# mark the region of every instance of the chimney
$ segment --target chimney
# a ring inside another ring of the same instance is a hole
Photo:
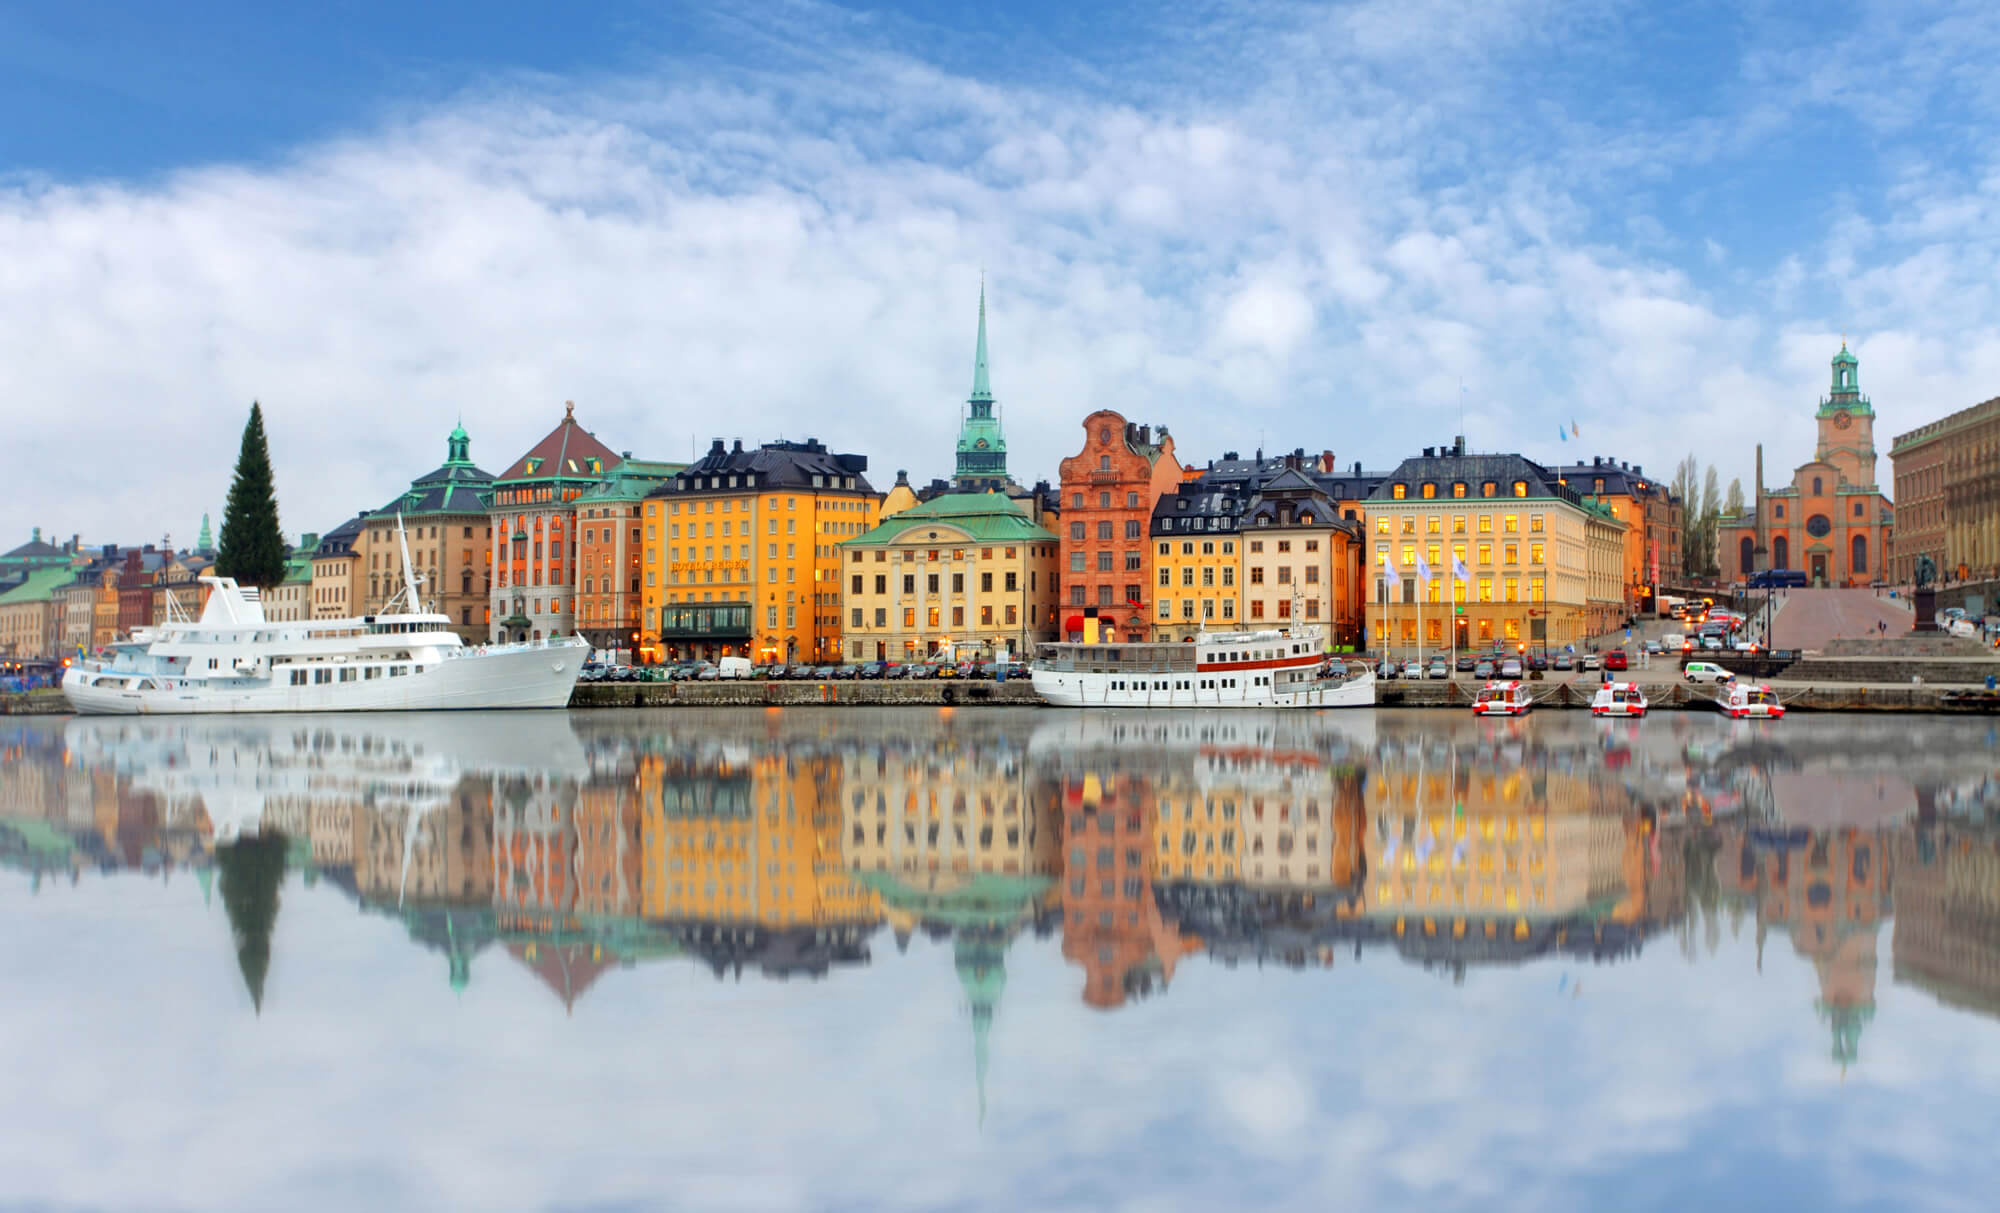
[[[1635,475],[1643,475],[1643,468],[1638,465],[1634,465],[1632,470]]]
[[[720,455],[725,453],[725,444],[722,438],[718,437],[713,439],[709,454],[712,455]]]
[[[1362,474],[1362,465],[1360,461],[1356,461],[1353,466],[1354,475],[1359,476]]]
[[[1357,511],[1353,509],[1348,509],[1344,511],[1344,519],[1350,521],[1357,521]]]
[[[737,437],[734,441],[732,452],[738,454],[743,453],[743,443],[741,439]]]
[[[1146,445],[1150,444],[1151,438],[1151,429],[1150,425],[1141,425],[1139,428],[1139,445]]]
[[[1424,458],[1436,458],[1436,448],[1432,447],[1425,447],[1422,452]]]
[[[621,459],[629,461],[632,457],[632,453],[630,450],[621,451]]]
[[[1463,435],[1457,435],[1454,437],[1453,452],[1454,454],[1462,457],[1465,453],[1465,439]]]

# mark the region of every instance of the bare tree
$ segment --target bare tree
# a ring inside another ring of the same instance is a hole
[[[1726,493],[1723,507],[1725,516],[1738,517],[1744,513],[1747,507],[1740,478],[1733,478]]]
[[[1712,577],[1719,574],[1719,564],[1717,558],[1718,525],[1721,505],[1718,474],[1711,464],[1705,471],[1701,501],[1701,520],[1702,566],[1708,576]]]

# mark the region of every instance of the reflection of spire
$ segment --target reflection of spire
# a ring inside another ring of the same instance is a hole
[[[214,878],[213,866],[205,865],[196,869],[198,882],[202,892],[205,907],[212,904],[212,889]]]
[[[1863,1027],[1873,1019],[1875,1008],[1873,1001],[1861,1004],[1834,1004],[1818,999],[1815,1006],[1821,1018],[1828,1022],[1831,1030],[1831,1058],[1841,1065],[1843,1079],[1848,1066],[1858,1061],[1858,1045]]]
[[[445,923],[449,964],[449,982],[454,992],[461,995],[469,980],[469,966],[471,954],[461,947],[456,928],[454,915],[448,910],[445,916]]]
[[[959,979],[967,997],[972,1023],[979,1124],[983,1127],[986,1108],[986,1083],[989,1061],[989,1039],[994,1013],[1005,986],[1006,977],[1004,964],[1007,941],[1004,935],[988,929],[960,929],[954,940],[954,960]]]

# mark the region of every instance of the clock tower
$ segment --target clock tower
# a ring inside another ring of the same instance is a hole
[[[1816,413],[1818,441],[1815,459],[1835,467],[1842,481],[1851,486],[1873,489],[1876,485],[1876,450],[1873,437],[1874,412],[1869,398],[1860,392],[1858,384],[1858,361],[1844,343],[1833,359],[1830,395],[1822,399]]]

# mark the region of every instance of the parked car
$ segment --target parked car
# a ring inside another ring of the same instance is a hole
[[[907,667],[908,671],[907,678],[915,680],[928,680],[933,678],[935,673],[935,666],[923,663],[916,663]]]
[[[1489,659],[1481,659],[1475,662],[1474,677],[1481,680],[1490,680],[1494,678],[1496,673],[1495,663]]]
[[[1650,655],[1660,655],[1663,651],[1663,646],[1661,642],[1657,640],[1646,640],[1642,647],[1644,652]]]
[[[1629,669],[1629,663],[1627,655],[1623,649],[1612,649],[1604,655],[1603,668],[1609,671],[1621,671]]]
[[[1451,677],[1451,671],[1445,657],[1439,656],[1430,659],[1425,676],[1431,679],[1445,679]]]
[[[1403,663],[1400,672],[1400,677],[1414,680],[1424,678],[1424,669],[1416,660],[1408,660]]]
[[[1500,662],[1497,673],[1500,679],[1508,679],[1519,680],[1523,675],[1522,663],[1516,658],[1508,658]]]
[[[1458,654],[1455,664],[1456,672],[1463,673],[1470,673],[1474,670],[1477,658],[1470,653]]]
[[[1735,652],[1754,653],[1759,650],[1759,646],[1754,642],[1746,638],[1737,638],[1731,642],[1730,647]]]
[[[1379,661],[1375,668],[1376,678],[1384,680],[1391,680],[1397,678],[1401,668],[1397,662],[1386,658]]]
[[[579,682],[595,682],[600,680],[605,676],[606,667],[598,663],[586,662],[579,674]]]
[[[1565,653],[1557,653],[1551,660],[1552,668],[1557,671],[1569,671],[1575,669],[1575,663],[1571,654]]]
[[[1529,655],[1527,664],[1529,669],[1535,671],[1546,671],[1549,667],[1549,659],[1546,653],[1538,652]]]
[[[1602,661],[1599,655],[1594,653],[1580,654],[1577,660],[1577,666],[1579,670],[1584,671],[1596,670],[1602,668]]]
[[[1722,651],[1725,647],[1722,636],[1718,633],[1703,633],[1699,639],[1699,648],[1703,651]]]
[[[713,665],[704,663],[696,669],[693,677],[696,681],[715,681],[720,679],[721,675],[719,668]]]
[[[746,679],[752,677],[752,664],[749,658],[741,657],[725,657],[720,658],[717,666],[718,677],[726,679]]]
[[[1734,674],[1719,665],[1704,661],[1690,661],[1682,668],[1685,679],[1691,683],[1719,683],[1728,682],[1734,679]]]

